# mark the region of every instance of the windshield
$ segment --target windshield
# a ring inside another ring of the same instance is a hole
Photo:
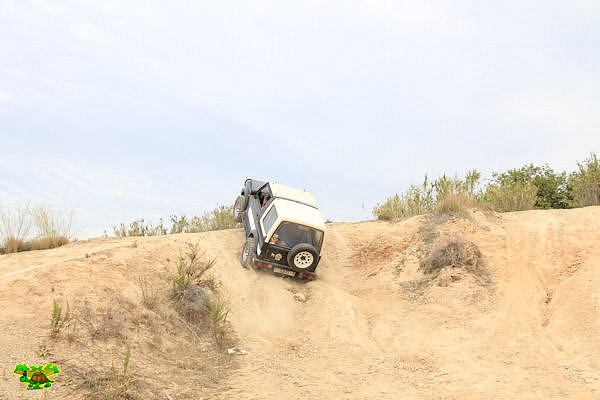
[[[323,237],[323,232],[319,230],[302,225],[289,222],[283,222],[276,231],[271,238],[270,243],[284,247],[291,248],[300,243],[305,243],[310,244],[320,251]]]

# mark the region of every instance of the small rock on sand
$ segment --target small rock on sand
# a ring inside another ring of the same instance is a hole
[[[304,294],[300,293],[296,293],[295,292],[294,297],[295,300],[303,303],[306,302],[306,298]]]

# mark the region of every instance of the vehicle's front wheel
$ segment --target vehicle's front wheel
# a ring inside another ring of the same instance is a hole
[[[242,250],[241,259],[240,261],[242,266],[245,268],[254,268],[253,261],[253,257],[256,251],[256,246],[254,237],[248,237],[246,241]]]
[[[236,198],[233,209],[233,216],[234,222],[238,223],[242,221],[242,217],[241,214],[243,211],[245,198],[242,194]]]
[[[296,268],[301,269],[309,269],[317,263],[318,259],[318,254],[316,249],[312,245],[304,243],[300,243],[293,247],[288,254],[287,260],[289,265]]]

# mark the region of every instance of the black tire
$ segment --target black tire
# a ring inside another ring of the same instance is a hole
[[[253,261],[253,257],[256,251],[256,245],[254,237],[248,237],[243,247],[240,261],[242,266],[245,268],[254,268]]]
[[[245,198],[242,194],[236,198],[233,209],[233,216],[234,222],[239,223],[242,221],[242,215],[241,215],[244,210],[244,206]]]
[[[310,268],[315,266],[318,261],[318,254],[316,249],[312,245],[304,243],[300,243],[293,247],[288,254],[287,259],[289,266],[301,270],[309,270]]]

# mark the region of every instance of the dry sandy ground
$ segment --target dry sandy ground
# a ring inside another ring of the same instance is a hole
[[[89,392],[82,383],[88,377],[107,375],[112,361],[119,368],[126,344],[132,345],[131,370],[137,380],[141,398],[154,399],[600,399],[600,206],[581,209],[488,214],[471,210],[466,218],[434,219],[419,216],[393,225],[385,222],[335,223],[328,226],[318,281],[302,283],[240,268],[238,260],[243,238],[241,230],[145,238],[105,238],[73,243],[58,249],[0,256],[0,399],[61,398],[88,399]],[[227,357],[214,352],[210,337],[192,335],[173,311],[167,296],[179,249],[196,240],[208,256],[217,257],[216,275],[223,285],[218,290],[231,303],[230,323],[236,342],[249,354]],[[455,238],[474,243],[482,253],[482,264],[475,273],[458,268],[444,270],[438,277],[425,277],[418,264],[439,244]],[[17,362],[40,363],[55,361],[63,370],[52,389],[28,392],[11,372]],[[55,339],[48,338],[48,322],[53,299],[72,304],[79,323],[70,339],[63,335]],[[137,280],[144,276],[159,292],[160,307],[155,312],[143,308]]]

